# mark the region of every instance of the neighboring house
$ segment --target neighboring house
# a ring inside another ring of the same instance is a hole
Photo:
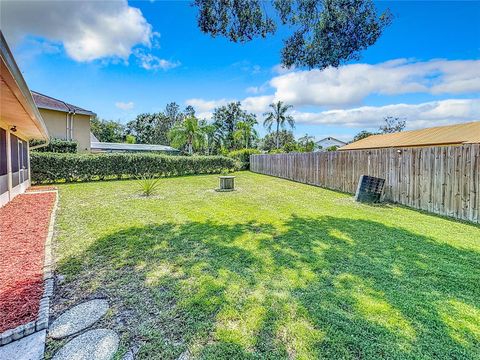
[[[334,146],[341,147],[347,144],[348,143],[339,140],[332,137],[326,137],[316,142],[317,151],[324,151],[328,148]]]
[[[51,137],[66,140],[72,140],[78,142],[78,152],[90,151],[90,119],[96,115],[93,112],[37,92],[32,91],[33,98],[44,120]]]
[[[342,147],[338,150],[356,150],[382,148],[413,147],[440,146],[457,146],[470,143],[480,143],[480,121],[467,123],[428,128],[389,134],[373,135]]]
[[[0,76],[1,80],[0,89],[0,206],[4,205],[17,195],[25,191],[30,185],[30,173],[29,140],[36,139],[45,141],[49,140],[48,130],[36,105],[29,89],[1,32],[0,33]]]

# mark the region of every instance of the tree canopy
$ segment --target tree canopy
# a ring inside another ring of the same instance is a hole
[[[123,142],[125,135],[125,126],[118,122],[111,120],[104,120],[99,118],[96,116],[91,119],[91,131],[100,142],[114,142],[118,143]]]
[[[384,118],[384,125],[380,126],[379,128],[380,132],[384,134],[400,132],[404,130],[406,126],[406,120],[404,119],[399,118],[399,117],[388,116]]]
[[[236,140],[236,131],[240,130],[238,124],[242,123],[246,125],[249,124],[251,128],[250,131],[250,139],[253,133],[253,125],[257,123],[255,115],[246,111],[241,108],[241,102],[232,102],[226,105],[215,108],[213,115],[213,125],[216,129],[215,136],[215,141],[220,145],[229,151],[237,148],[238,142],[238,134]],[[240,125],[244,128],[246,126]],[[240,148],[244,146],[239,146]]]
[[[385,27],[391,23],[392,16],[388,9],[379,15],[372,0],[271,0],[269,4],[261,0],[195,0],[194,4],[198,9],[198,27],[204,32],[214,37],[223,36],[234,42],[246,42],[259,37],[266,37],[275,33],[280,25],[288,27],[291,31],[288,37],[284,40],[284,46],[281,52],[281,62],[285,67],[298,66],[322,69],[331,66],[337,67],[341,64],[353,60],[359,60],[361,52],[375,43],[382,33]]]

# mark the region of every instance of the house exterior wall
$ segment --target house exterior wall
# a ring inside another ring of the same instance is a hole
[[[73,115],[65,112],[47,109],[39,109],[51,137],[67,140],[74,140],[78,142],[78,151],[81,152],[90,151],[90,116],[88,115],[77,114]],[[70,124],[74,123],[71,132],[70,130]],[[67,120],[66,118],[74,120]]]

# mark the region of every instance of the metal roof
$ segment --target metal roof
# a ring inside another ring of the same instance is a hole
[[[102,142],[91,142],[91,150],[93,151],[97,150],[106,151],[147,151],[155,152],[153,151],[169,152],[173,152],[177,153],[180,151],[172,147],[163,145],[143,144],[114,143]]]
[[[46,109],[64,112],[69,113],[73,113],[93,116],[97,115],[93,112],[82,108],[65,102],[61,100],[33,91],[32,92],[33,98],[38,108]]]
[[[437,145],[458,145],[470,143],[480,143],[480,121],[452,125],[428,128],[418,130],[406,131],[397,133],[378,135],[373,135],[366,138],[341,147],[339,150],[351,150],[379,148],[402,147],[434,146]]]

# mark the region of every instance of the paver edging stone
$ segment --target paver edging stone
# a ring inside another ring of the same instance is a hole
[[[49,313],[50,305],[50,299],[53,294],[54,284],[53,273],[52,269],[53,265],[52,246],[52,240],[54,232],[54,228],[56,213],[58,206],[58,190],[49,190],[43,192],[54,192],[56,195],[50,218],[47,236],[45,241],[44,254],[43,279],[44,279],[44,290],[40,301],[40,305],[36,320],[28,323],[20,325],[15,328],[7,330],[0,334],[0,346],[6,345],[13,341],[18,340],[35,332],[48,328]],[[37,193],[35,192],[26,192],[25,195]]]

